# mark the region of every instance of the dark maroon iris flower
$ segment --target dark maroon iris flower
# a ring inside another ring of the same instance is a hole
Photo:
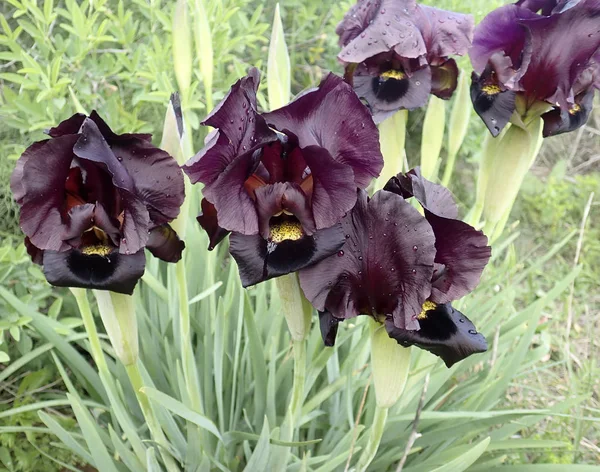
[[[475,109],[493,135],[497,136],[510,120],[515,109],[524,114],[539,102],[546,102],[553,108],[543,114],[545,137],[571,131],[585,124],[591,111],[595,89],[600,89],[600,0],[545,0],[520,0],[517,4],[504,6],[493,11],[477,26],[470,55],[474,70],[471,93]]]
[[[139,134],[116,135],[95,111],[88,117],[78,113],[48,132],[50,139],[34,143],[21,156],[11,177],[11,189],[21,209],[20,224],[26,236],[25,243],[34,262],[41,264],[47,279],[52,285],[99,289],[131,294],[145,267],[144,248],[165,261],[174,262],[180,259],[184,246],[168,223],[177,217],[184,198],[183,175],[176,162],[170,155],[150,144],[151,135]]]
[[[342,50],[338,57],[346,67],[346,78],[354,87],[358,95],[369,104],[375,120],[379,122],[399,109],[414,109],[425,105],[431,93],[443,99],[450,98],[457,86],[458,68],[455,61],[449,56],[465,54],[470,46],[473,33],[473,17],[418,4],[413,0],[380,0],[364,1],[360,0],[346,15],[336,30]]]
[[[300,281],[304,293],[321,314],[321,329],[326,345],[333,345],[339,322],[360,315],[370,315],[385,323],[389,335],[404,346],[416,345],[441,357],[449,366],[473,353],[485,351],[487,346],[484,338],[467,318],[451,306],[451,302],[467,294],[475,288],[492,252],[483,233],[457,219],[458,210],[448,190],[424,179],[417,168],[407,174],[392,178],[384,190],[377,192],[370,200],[365,191],[359,191],[356,207],[341,221],[347,240],[343,250],[315,265],[300,271]],[[424,209],[424,217],[405,199],[415,197]]]
[[[345,241],[339,220],[356,204],[356,188],[364,188],[380,173],[383,163],[378,142],[378,132],[367,110],[354,93],[351,87],[339,77],[331,74],[317,88],[303,94],[283,108],[262,114],[257,111],[256,94],[259,84],[259,72],[253,68],[248,75],[236,83],[225,98],[203,123],[216,129],[207,139],[206,146],[183,167],[193,183],[204,183],[202,209],[198,220],[209,236],[211,249],[230,232],[230,251],[238,264],[243,285],[247,286],[298,270],[338,251]]]

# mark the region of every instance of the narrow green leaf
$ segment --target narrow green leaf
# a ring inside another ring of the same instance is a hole
[[[249,461],[244,469],[244,472],[249,472],[269,470],[268,468],[270,453],[270,431],[267,418],[265,417],[260,437]]]
[[[470,450],[442,466],[431,471],[434,472],[461,472],[465,470],[473,464],[485,451],[490,442],[490,437],[488,437],[476,445]]]
[[[275,9],[269,49],[267,75],[267,81],[269,104],[271,110],[277,109],[283,106],[289,102],[291,86],[290,61],[282,24],[280,13],[280,6],[278,2]]]

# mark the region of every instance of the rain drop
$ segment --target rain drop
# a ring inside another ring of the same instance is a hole
[[[417,273],[416,269],[412,269],[411,273],[412,271],[412,274],[416,274]]]
[[[417,251],[418,250],[418,246],[416,245],[413,246],[413,251]]]
[[[462,318],[460,318],[459,321],[461,323],[465,323],[465,320]]]
[[[417,81],[414,83],[418,86],[420,86],[421,82],[419,81]]]
[[[345,251],[341,250],[337,253],[338,257],[340,257],[344,256],[344,252]]]
[[[386,13],[386,10],[384,9],[383,8],[380,12],[382,15]]]
[[[363,259],[363,256],[359,256],[358,259],[360,261],[364,260]]]
[[[124,159],[120,156],[117,156],[117,160],[120,162]]]
[[[347,233],[345,236],[346,239],[349,239],[350,237],[349,233],[348,235]]]
[[[475,330],[471,329],[467,331],[470,333],[468,334],[475,335],[479,333]]]
[[[361,33],[360,37],[363,38],[367,37],[366,36],[366,33],[362,32],[364,33]]]
[[[395,268],[391,268],[391,272],[395,272]]]

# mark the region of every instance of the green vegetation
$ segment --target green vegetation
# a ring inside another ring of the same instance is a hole
[[[5,0],[0,6],[0,284],[0,471],[60,470],[91,462],[90,433],[72,413],[83,403],[99,426],[101,445],[116,462],[141,466],[143,460],[131,450],[135,439],[124,437],[123,414],[142,440],[149,436],[123,368],[110,358],[109,367],[116,380],[122,411],[110,411],[107,389],[94,369],[76,303],[68,291],[49,288],[39,268],[31,264],[22,244],[8,182],[15,161],[29,143],[43,138],[42,131],[77,111],[98,109],[116,131],[150,131],[159,144],[166,103],[176,84],[172,61],[172,2],[137,0]],[[600,369],[597,359],[600,348],[600,224],[599,107],[585,129],[547,141],[513,211],[508,235],[494,247],[494,259],[477,291],[460,306],[481,327],[493,348],[448,371],[426,353],[413,354],[410,383],[399,404],[392,410],[381,448],[371,470],[391,470],[403,454],[426,373],[435,364],[419,429],[422,435],[408,459],[406,471],[428,471],[474,451],[473,446],[492,438],[469,470],[487,471],[496,465],[529,463],[592,464],[599,463]],[[222,443],[186,415],[188,400],[176,351],[179,341],[172,311],[174,294],[143,283],[137,295],[143,370],[157,390],[168,396],[149,395],[176,455],[192,457],[199,444],[211,455],[210,470],[241,470],[250,462],[261,471],[260,459],[283,449],[276,440],[291,386],[289,342],[272,283],[243,292],[233,264],[220,252],[207,254],[205,237],[195,226],[188,238],[194,253],[187,260],[190,297],[204,294],[191,306],[193,336],[205,417],[216,425],[223,436]],[[323,350],[316,328],[309,341],[309,379],[299,442],[292,446],[292,470],[343,470],[351,449],[357,457],[367,438],[363,433],[372,420],[374,400],[369,378],[367,332],[361,323],[343,328],[337,349]],[[215,54],[213,104],[223,97],[230,85],[252,65],[266,70],[267,47],[275,3],[252,0],[205,1]],[[317,83],[327,69],[339,72],[335,26],[351,2],[283,0],[280,4],[292,66],[292,93],[297,93]],[[485,130],[473,116],[450,186],[466,211],[472,204],[478,157]],[[199,65],[203,58],[197,56],[186,116],[192,128],[195,148],[199,148],[205,135],[198,122],[208,113]],[[472,13],[479,19],[503,1],[431,0],[423,3]],[[409,163],[418,164],[422,113],[410,113],[407,148]],[[164,290],[174,275],[153,260],[147,271]],[[158,451],[146,443],[143,465],[157,463]],[[587,204],[595,191],[586,226],[581,227]],[[78,448],[64,446],[64,438],[73,440]]]

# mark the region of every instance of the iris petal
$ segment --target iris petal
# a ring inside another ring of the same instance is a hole
[[[198,222],[207,233],[209,238],[209,250],[213,250],[229,233],[229,231],[225,230],[218,225],[217,213],[215,207],[205,199],[202,199],[201,205],[202,213],[197,218]]]
[[[307,147],[316,145],[327,150],[334,160],[351,167],[354,173],[354,181],[357,187],[365,188],[373,178],[378,176],[383,166],[383,158],[379,150],[378,131],[368,111],[348,84],[340,77],[330,73],[317,88],[302,95],[281,109],[263,115],[268,123],[280,131],[290,130],[297,137],[299,146],[302,150]]]
[[[484,75],[480,77],[473,71],[470,92],[474,109],[494,137],[498,136],[504,127],[508,124],[515,109],[516,96],[516,92],[508,90],[503,91],[496,85],[488,83]]]
[[[432,76],[431,83],[431,93],[442,99],[450,99],[457,87],[459,71],[458,67],[454,59],[450,59],[439,66],[431,66],[431,72]]]
[[[325,311],[326,312],[319,312],[320,328],[323,340],[325,346],[331,347],[335,345],[335,341],[337,336],[338,328],[340,321],[334,317],[329,312]]]
[[[442,358],[445,364],[449,367],[473,354],[487,351],[487,343],[484,336],[477,332],[472,322],[460,312],[456,310],[449,304],[439,305],[433,310],[427,311],[425,317],[419,320],[420,327],[418,331],[410,331],[398,328],[390,320],[386,321],[386,326],[389,336],[405,347],[415,345],[432,353]]]
[[[153,256],[168,262],[177,262],[181,260],[181,256],[185,248],[185,244],[179,237],[173,228],[167,224],[165,224],[155,228],[150,232],[150,236],[148,239],[148,243],[146,246]]]
[[[87,255],[75,249],[62,252],[44,251],[43,258],[43,268],[47,281],[53,285],[63,287],[76,287],[105,290],[132,295],[136,284],[143,274],[145,269],[145,255],[143,249],[134,254],[124,255],[114,251],[107,256],[97,255]]]
[[[345,243],[344,231],[339,224],[330,228],[319,230],[311,236],[305,236],[301,239],[295,241],[287,240],[278,244],[265,240],[259,235],[249,236],[238,233],[232,233],[230,237],[230,252],[238,264],[242,286],[247,287],[269,279],[297,271],[305,267],[312,265],[337,252]]]
[[[408,203],[401,197],[390,192],[380,191],[369,201],[365,192],[360,190],[355,208],[341,221],[347,240],[343,250],[319,263],[300,272],[300,282],[305,295],[319,311],[329,311],[335,318],[342,319],[352,318],[361,314],[384,315],[391,316],[398,327],[413,329],[419,328],[415,318],[421,310],[422,304],[430,295],[435,253],[433,231],[425,219]]]
[[[589,117],[593,107],[594,91],[592,87],[588,92],[576,97],[575,106],[568,110],[556,108],[542,115],[544,121],[543,136],[545,137],[554,136],[573,131],[585,125]]]

